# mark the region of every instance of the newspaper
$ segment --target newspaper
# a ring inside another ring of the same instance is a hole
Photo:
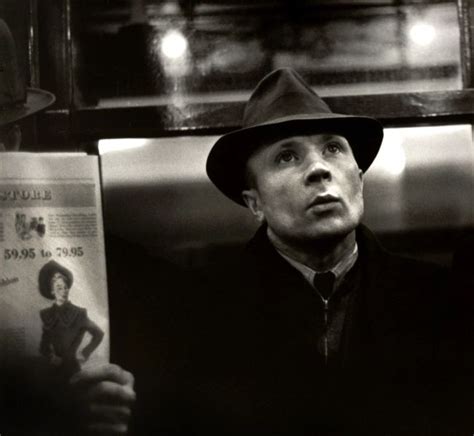
[[[67,377],[84,366],[109,361],[109,324],[103,224],[98,157],[77,153],[56,154],[50,153],[1,153],[0,165],[0,365],[12,366],[26,363],[40,373],[47,371]]]

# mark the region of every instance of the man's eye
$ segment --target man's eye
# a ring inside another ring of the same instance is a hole
[[[289,150],[285,150],[278,154],[276,161],[279,163],[287,163],[292,161],[296,159],[296,155],[293,151]]]
[[[326,145],[326,149],[329,153],[333,153],[333,154],[337,153],[341,151],[341,146],[339,143],[335,142],[331,142]]]

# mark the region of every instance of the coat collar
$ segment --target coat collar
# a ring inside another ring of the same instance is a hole
[[[370,331],[382,340],[384,332],[390,324],[390,319],[387,315],[384,289],[395,286],[387,274],[387,263],[390,257],[389,253],[383,248],[373,233],[365,225],[359,225],[356,231],[356,237],[359,250],[359,258],[357,263],[361,269],[361,303],[365,312],[364,316],[368,319]],[[266,225],[260,227],[247,246],[247,251],[250,256],[251,265],[258,271],[258,279],[261,283],[264,294],[265,303],[272,302],[276,303],[279,296],[278,290],[282,291],[284,287],[292,286],[295,290],[303,284],[309,286],[299,272],[280,256],[267,237]]]
[[[295,269],[288,264],[278,253],[267,236],[266,225],[262,225],[257,231],[253,238],[249,242],[247,246],[247,251],[253,259],[261,267],[270,268],[275,273],[276,271],[284,275],[294,275]],[[370,266],[370,274],[373,279],[369,284],[373,283],[377,277],[377,273],[387,254],[374,235],[368,228],[360,224],[356,231],[356,237],[360,256],[365,266]]]

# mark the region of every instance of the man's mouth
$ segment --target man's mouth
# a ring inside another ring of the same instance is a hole
[[[308,209],[320,211],[324,211],[332,209],[333,207],[339,203],[339,198],[330,194],[321,194],[323,195],[318,195],[314,200],[309,203]]]

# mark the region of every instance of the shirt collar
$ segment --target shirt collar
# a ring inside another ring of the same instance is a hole
[[[354,265],[358,257],[358,246],[355,242],[353,250],[343,257],[334,267],[329,270],[335,275],[335,280],[334,289],[338,288],[344,277]],[[277,250],[278,253],[291,265],[300,272],[308,283],[313,287],[313,280],[316,273],[328,272],[326,271],[315,271],[306,265],[291,258],[282,253],[281,251]]]

